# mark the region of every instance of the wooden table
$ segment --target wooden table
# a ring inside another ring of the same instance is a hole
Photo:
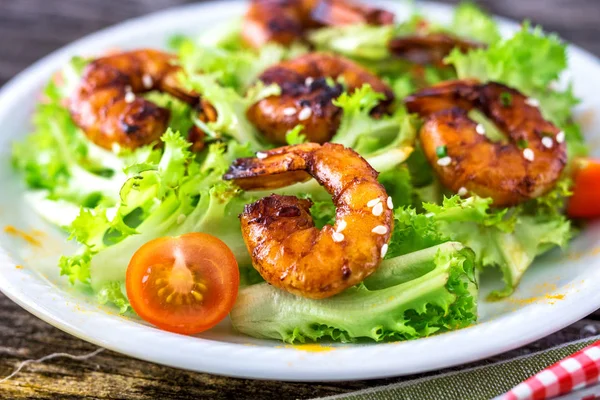
[[[140,361],[109,351],[105,351],[87,361],[56,359],[28,366],[12,380],[0,385],[0,398],[19,399],[23,398],[64,399],[96,398],[101,399],[194,399],[207,398],[296,399],[337,394],[406,379],[402,378],[372,381],[329,383],[289,383],[235,379],[178,370]],[[4,83],[15,74],[37,59],[70,42],[87,34],[125,19],[188,2],[184,0],[0,0],[0,84]],[[0,378],[8,375],[24,359],[36,359],[53,352],[65,352],[81,354],[93,351],[96,347],[60,331],[31,315],[0,294]],[[542,24],[549,30],[557,31],[564,38],[600,56],[600,23],[600,3],[595,0],[487,0],[480,2],[496,14],[518,19],[528,16],[534,23]],[[490,362],[525,354],[565,342],[600,333],[600,311],[555,334],[524,347],[482,362]]]

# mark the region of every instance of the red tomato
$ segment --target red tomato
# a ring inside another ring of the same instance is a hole
[[[166,237],[153,240],[145,244],[134,254],[127,269],[126,280],[127,294],[132,307],[141,318],[164,330],[184,334],[195,334],[211,328],[227,316],[234,304],[237,296],[239,283],[239,271],[235,257],[225,243],[213,236],[202,233],[190,233],[177,237]]]
[[[588,159],[580,161],[574,176],[574,182],[573,195],[569,200],[568,209],[567,211],[569,216],[575,218],[593,218],[600,217],[600,161]]]

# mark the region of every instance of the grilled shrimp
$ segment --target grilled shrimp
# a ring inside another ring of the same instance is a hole
[[[71,115],[78,126],[82,128],[90,140],[102,147],[110,150],[115,144],[127,148],[134,148],[157,141],[166,129],[170,115],[168,110],[160,107],[142,97],[135,95],[153,90],[164,91],[190,104],[198,105],[199,96],[195,93],[186,90],[179,84],[177,75],[181,72],[180,67],[172,64],[174,57],[158,50],[144,49],[121,53],[99,58],[91,62],[85,69],[80,86],[69,104]]]
[[[328,143],[322,144],[309,143],[293,146],[286,146],[258,154],[258,158],[238,159],[225,175],[223,179],[232,180],[246,190],[271,189],[314,178],[332,195],[336,208],[336,221],[334,226],[327,225],[321,230],[317,229],[310,214],[311,201],[290,196],[271,195],[247,206],[240,216],[243,236],[255,267],[268,283],[297,295],[318,299],[332,296],[360,282],[375,271],[386,252],[392,229],[393,219],[392,204],[384,188],[377,180],[377,173],[365,160],[352,150],[341,145]]]
[[[440,67],[444,67],[444,59],[454,48],[458,48],[461,52],[467,52],[472,49],[485,47],[478,43],[465,40],[448,34],[434,33],[425,35],[418,35],[394,38],[389,42],[388,47],[391,53],[395,56],[406,60],[412,63],[422,65],[434,65]]]
[[[344,0],[253,0],[244,18],[242,29],[242,37],[248,45],[258,48],[269,42],[274,42],[284,45],[288,45],[297,40],[302,40],[306,29],[324,26],[365,23],[379,25],[393,23],[394,17],[393,13]]]
[[[385,98],[374,111],[379,114],[385,112],[394,98],[392,89],[376,76],[355,63],[343,57],[319,53],[310,53],[292,60],[282,62],[265,70],[259,78],[266,84],[278,84],[281,88],[281,96],[271,96],[256,103],[249,108],[247,114],[250,121],[273,143],[286,144],[285,136],[288,131],[300,123],[305,126],[304,132],[310,142],[323,143],[331,139],[338,129],[343,111],[331,102],[343,93],[342,85],[338,83],[332,86],[328,85],[326,78],[341,79],[346,83],[348,92],[352,92],[366,84],[370,84],[374,90],[385,94]]]
[[[445,82],[423,90],[404,99],[408,109],[425,117],[425,122],[420,132],[420,139],[426,156],[445,186],[458,193],[472,192],[480,196],[492,198],[495,206],[511,206],[542,195],[552,189],[562,172],[567,158],[564,133],[542,116],[536,100],[528,98],[516,90],[498,83],[481,84],[471,80]],[[468,117],[468,111],[478,109],[508,136],[509,143],[494,143],[485,136],[485,128]]]
[[[380,25],[388,25],[393,24],[395,18],[394,14],[388,11],[368,6],[360,3],[347,0],[327,0],[313,1],[314,5],[312,9],[311,16],[312,20],[323,26],[334,26],[359,24]]]

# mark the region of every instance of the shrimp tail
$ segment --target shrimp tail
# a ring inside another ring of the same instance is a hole
[[[307,172],[307,160],[305,155],[310,151],[318,147],[314,142],[301,145],[295,146],[287,146],[264,152],[257,153],[257,157],[251,158],[240,158],[235,161],[223,177],[226,180],[232,180],[239,186],[245,190],[263,190],[280,188],[296,183],[304,182],[312,178]]]
[[[307,199],[300,199],[294,196],[284,196],[273,194],[245,206],[242,218],[246,221],[245,226],[259,224],[262,229],[268,230],[276,235],[283,232],[286,236],[293,232],[300,230],[314,227],[314,223],[310,214],[310,209],[313,204],[311,200]],[[243,235],[246,240],[250,235]],[[279,240],[284,240],[283,235]]]

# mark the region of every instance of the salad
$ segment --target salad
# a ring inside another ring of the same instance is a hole
[[[79,289],[95,293],[97,301],[136,315],[160,328],[186,335],[208,330],[228,315],[235,329],[249,336],[293,343],[324,340],[341,342],[409,340],[476,324],[478,299],[495,302],[511,295],[536,257],[554,248],[566,246],[576,232],[576,220],[600,216],[600,163],[587,158],[587,147],[571,110],[579,103],[569,84],[560,79],[568,64],[565,42],[526,21],[512,37],[502,37],[495,21],[472,3],[459,4],[449,25],[436,24],[416,9],[408,16],[342,0],[252,0],[244,17],[221,23],[196,37],[172,36],[168,50],[140,49],[75,58],[49,81],[35,112],[33,133],[13,145],[13,164],[27,185],[26,199],[35,211],[81,245],[76,253],[63,255],[58,262],[60,273]],[[503,289],[479,294],[479,276],[494,268],[502,273]]]

